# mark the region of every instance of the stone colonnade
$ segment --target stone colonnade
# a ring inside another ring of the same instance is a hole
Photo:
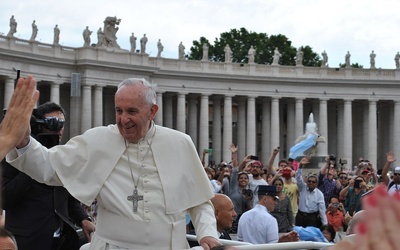
[[[385,154],[388,150],[398,150],[400,143],[400,129],[392,124],[400,124],[400,102],[396,100],[391,101],[372,99],[367,100],[347,99],[330,99],[326,97],[316,98],[297,98],[281,96],[260,96],[235,94],[231,93],[226,95],[182,92],[173,92],[160,90],[157,94],[157,102],[159,106],[159,111],[155,119],[156,124],[176,129],[190,135],[200,154],[204,148],[212,148],[212,153],[209,160],[217,163],[223,160],[230,161],[231,156],[229,146],[232,142],[239,147],[238,156],[240,160],[248,154],[259,155],[262,161],[266,163],[273,149],[278,146],[282,149],[278,159],[288,157],[290,147],[294,145],[295,139],[304,134],[305,125],[308,120],[310,113],[314,113],[314,119],[318,126],[318,132],[325,137],[326,142],[318,145],[320,155],[335,154],[339,158],[348,160],[347,167],[355,165],[359,157],[365,157],[380,168],[384,164]],[[69,120],[67,124],[66,139],[83,132],[92,127],[114,123],[113,98],[116,88],[99,84],[82,86],[81,97],[76,100],[69,96],[70,85],[59,82],[42,81],[38,79],[38,87],[41,92],[41,103],[49,100],[59,103],[66,108]],[[3,77],[3,104],[6,109],[14,86],[14,80],[10,77]]]

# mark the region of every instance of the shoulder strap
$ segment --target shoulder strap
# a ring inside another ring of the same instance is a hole
[[[389,189],[396,183],[393,181],[391,181],[388,186],[387,190],[391,190]]]

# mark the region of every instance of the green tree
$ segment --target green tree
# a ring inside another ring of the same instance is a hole
[[[363,65],[361,65],[357,63],[355,63],[351,64],[351,67],[354,68],[363,68]],[[341,68],[345,68],[346,67],[346,63],[339,63],[339,67]]]
[[[258,33],[246,30],[246,28],[232,29],[228,32],[221,33],[219,38],[215,39],[214,44],[212,44],[204,37],[200,37],[200,39],[193,41],[193,45],[190,49],[188,57],[191,60],[202,60],[202,46],[205,42],[209,44],[209,61],[223,62],[225,61],[224,48],[228,43],[233,53],[232,58],[232,62],[237,63],[248,63],[247,53],[251,45],[256,49],[255,63],[262,64],[271,64],[275,47],[279,50],[282,55],[280,62],[281,65],[295,65],[296,48],[292,46],[292,42],[284,35],[271,35],[270,37],[265,33]],[[303,65],[308,66],[321,66],[321,61],[319,55],[312,51],[312,48],[308,46],[302,46],[303,54]]]

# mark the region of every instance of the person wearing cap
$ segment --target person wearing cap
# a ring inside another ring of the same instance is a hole
[[[239,220],[238,231],[238,240],[255,244],[261,244],[281,242],[298,241],[298,232],[292,231],[279,237],[277,220],[269,213],[273,210],[279,199],[277,190],[275,186],[259,185],[257,189],[258,198],[258,202],[254,208],[244,213]]]
[[[397,192],[400,192],[400,166],[396,166],[393,171],[393,179],[391,180],[388,175],[389,170],[391,163],[395,162],[395,157],[393,153],[394,152],[388,152],[386,162],[382,170],[382,178],[384,183],[387,187],[388,193],[391,195]]]
[[[305,227],[309,226],[313,226],[319,228],[323,225],[328,224],[326,214],[326,209],[324,197],[323,193],[317,188],[318,182],[317,176],[311,175],[307,177],[307,184],[304,182],[302,174],[302,166],[309,164],[310,157],[305,157],[301,159],[299,164],[299,168],[296,173],[296,178],[298,187],[300,192],[299,199],[299,203],[298,212],[295,219],[295,225]]]

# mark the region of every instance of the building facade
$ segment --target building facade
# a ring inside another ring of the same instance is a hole
[[[298,137],[304,134],[305,126],[312,112],[319,132],[327,141],[319,144],[319,155],[334,154],[339,158],[347,160],[346,168],[357,164],[359,157],[370,160],[374,166],[381,169],[386,159],[386,152],[391,151],[400,156],[400,69],[366,69],[265,65],[182,60],[147,56],[119,49],[99,47],[87,47],[76,48],[47,44],[10,37],[0,36],[0,108],[7,108],[14,86],[17,70],[21,70],[21,76],[33,75],[38,82],[38,88],[41,94],[39,104],[49,101],[60,103],[65,109],[67,121],[64,141],[93,127],[115,123],[114,96],[117,85],[124,79],[133,77],[144,78],[158,85],[157,100],[159,111],[155,123],[178,130],[190,135],[200,154],[206,148],[213,148],[209,160],[217,163],[231,158],[229,147],[231,143],[238,145],[239,161],[249,154],[258,155],[265,164],[273,149],[278,146],[282,149],[278,159],[287,158],[290,148]],[[73,74],[78,75],[78,81],[73,79]]]

